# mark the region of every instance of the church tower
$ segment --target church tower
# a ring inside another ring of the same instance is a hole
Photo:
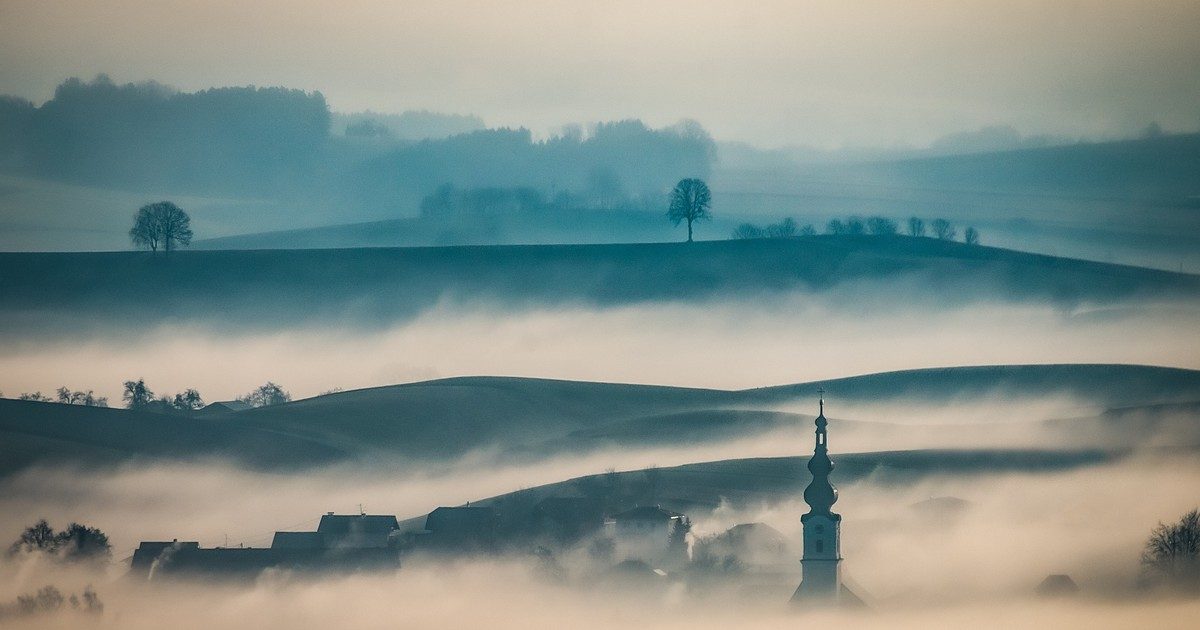
[[[842,584],[840,544],[840,530],[841,516],[830,511],[839,494],[828,479],[834,465],[828,455],[827,421],[823,413],[823,390],[821,390],[820,412],[815,421],[815,446],[814,453],[807,465],[813,479],[804,491],[804,499],[811,509],[801,517],[803,532],[802,580],[792,599],[793,604],[839,604],[842,599],[857,600]]]

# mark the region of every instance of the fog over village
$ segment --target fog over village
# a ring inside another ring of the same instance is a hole
[[[1200,192],[1200,6],[1185,2],[599,2],[107,2],[10,0],[0,4],[0,626],[18,628],[605,628],[963,627],[1190,628],[1200,616]]]

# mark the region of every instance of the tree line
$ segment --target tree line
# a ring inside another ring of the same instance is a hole
[[[831,235],[862,235],[893,236],[901,233],[901,227],[895,220],[880,216],[863,217],[851,216],[844,219],[840,218],[829,219],[823,233]],[[818,234],[816,229],[811,223],[801,227],[790,217],[778,223],[762,226],[744,222],[732,231],[731,237],[737,239],[786,238],[797,236],[812,236]],[[906,221],[904,233],[913,237],[931,237],[945,241],[954,241],[957,237],[957,227],[947,219],[939,218],[929,221],[928,228],[924,219],[913,216]],[[973,227],[967,227],[963,234],[963,242],[970,245],[978,245],[980,241],[979,231]]]
[[[179,393],[158,395],[150,389],[143,378],[125,381],[123,385],[122,401],[126,409],[168,413],[187,413],[201,409],[206,404],[200,392],[194,388],[187,388]],[[57,390],[54,397],[45,395],[40,391],[21,393],[17,400],[100,407],[108,407],[108,399],[94,394],[93,390],[72,390],[64,385]],[[280,385],[270,381],[235,399],[255,408],[287,403],[292,400],[291,394]],[[341,390],[332,390],[324,393],[333,393]]]

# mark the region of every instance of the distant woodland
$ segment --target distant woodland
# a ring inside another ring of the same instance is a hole
[[[483,129],[480,118],[420,112],[392,115],[368,113],[333,115],[322,93],[280,88],[232,87],[184,93],[158,83],[118,84],[102,75],[91,81],[71,79],[59,85],[52,98],[39,106],[22,98],[0,97],[0,171],[65,182],[135,190],[164,190],[193,195],[279,198],[311,196],[316,191],[334,201],[411,208],[445,184],[460,187],[533,187],[548,200],[562,194],[600,199],[609,205],[644,194],[664,195],[680,177],[707,177],[715,159],[715,144],[700,125],[689,122],[653,130],[637,119],[570,128],[541,141],[526,129]]]

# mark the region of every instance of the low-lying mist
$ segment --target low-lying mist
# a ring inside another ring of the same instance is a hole
[[[736,389],[918,367],[1026,363],[1127,363],[1200,368],[1200,338],[1180,333],[1200,324],[1200,306],[1193,302],[1139,303],[1101,309],[1068,311],[1048,304],[981,303],[949,304],[902,301],[904,288],[864,283],[847,290],[817,294],[798,293],[749,299],[594,308],[572,306],[514,309],[481,303],[445,304],[428,310],[409,321],[381,329],[365,329],[352,325],[294,326],[267,333],[242,333],[183,322],[164,324],[138,335],[69,333],[45,341],[8,339],[0,345],[0,388],[10,396],[29,391],[49,392],[60,386],[93,390],[117,402],[122,380],[143,377],[155,391],[172,392],[194,386],[210,401],[233,398],[268,380],[284,385],[299,399],[335,388],[350,389],[463,375],[503,375]]]
[[[0,495],[0,535],[6,541],[41,516],[55,523],[73,519],[100,527],[114,539],[114,563],[105,573],[86,575],[39,560],[3,560],[0,598],[6,601],[50,583],[77,590],[91,582],[105,603],[104,622],[126,628],[255,626],[264,628],[377,627],[486,624],[501,627],[603,626],[635,620],[654,627],[772,627],[793,618],[785,605],[798,570],[758,588],[731,588],[698,596],[681,583],[630,591],[598,587],[599,573],[575,570],[564,579],[546,581],[532,557],[516,551],[510,556],[440,564],[416,563],[392,573],[313,578],[268,571],[252,584],[164,583],[149,587],[121,579],[132,547],[141,539],[199,540],[205,545],[235,544],[267,545],[274,529],[306,529],[327,509],[349,511],[362,501],[369,512],[418,517],[435,505],[481,497],[501,486],[566,472],[544,467],[498,471],[472,469],[464,463],[456,473],[423,476],[396,472],[329,469],[300,477],[250,473],[219,464],[130,468],[104,475],[40,470],[7,481]],[[1200,460],[1193,455],[1146,455],[1107,465],[1050,473],[1013,473],[987,476],[930,474],[902,484],[876,476],[839,486],[846,574],[874,609],[843,621],[869,627],[1059,625],[1122,626],[1135,619],[1169,627],[1200,612],[1200,603],[1143,601],[1134,587],[1141,545],[1159,520],[1171,520],[1200,501]],[[803,503],[798,498],[743,508],[722,505],[714,511],[692,511],[697,538],[746,522],[762,522],[784,533],[792,551],[780,562],[794,566]],[[1032,589],[1049,573],[1068,573],[1082,588],[1079,600],[1035,601]],[[27,627],[70,627],[80,619],[70,614],[26,619]],[[926,499],[949,496],[963,501],[952,510]],[[839,621],[832,613],[809,613],[812,623]]]

